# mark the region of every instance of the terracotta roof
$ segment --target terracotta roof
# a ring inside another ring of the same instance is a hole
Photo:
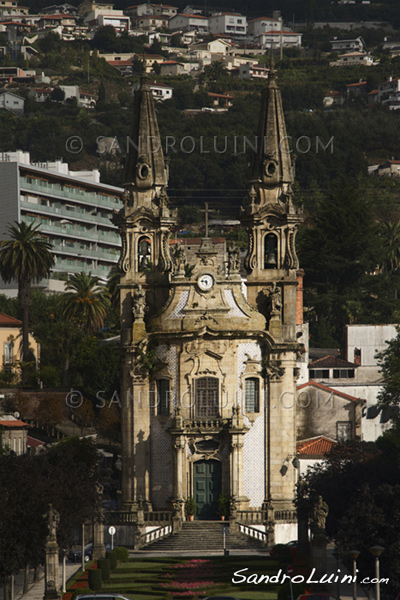
[[[10,326],[21,327],[22,325],[22,321],[3,313],[0,313],[0,327],[3,326]]]
[[[367,84],[366,80],[361,82],[354,83],[350,84],[347,84],[346,87],[361,86],[363,86]]]
[[[128,66],[128,65],[132,66],[133,64],[134,63],[130,60],[115,60],[117,61],[108,60],[107,63],[112,66]]]
[[[296,449],[297,447],[297,452],[300,456],[317,457],[323,457],[327,454],[336,446],[337,446],[337,442],[327,437],[321,435],[316,437],[311,438],[297,442]]]
[[[171,65],[179,65],[183,64],[176,61],[171,60],[169,61],[163,61],[160,65],[160,66]]]
[[[216,93],[208,92],[208,94],[210,97],[219,98],[229,99],[233,99],[233,96],[229,95],[221,94]]]
[[[258,17],[260,18],[255,18],[249,21],[249,23],[251,23],[257,21],[265,20],[270,21],[279,22],[279,19],[275,19],[270,17]]]
[[[309,364],[309,368],[355,368],[358,366],[353,363],[347,361],[335,356],[328,355],[314,361]]]
[[[297,387],[297,391],[305,388],[309,386],[317,388],[335,395],[350,401],[357,402],[361,402],[365,403],[367,401],[364,399],[355,397],[344,393],[327,386],[315,381],[311,380]]]
[[[197,15],[182,13],[179,14],[175,16],[184,17],[186,17],[199,19],[208,20],[208,18],[204,16],[200,15]]]
[[[27,445],[30,447],[35,447],[44,446],[45,444],[43,441],[36,439],[28,435],[27,438]]]
[[[30,425],[29,424],[17,419],[13,420],[2,420],[0,417],[0,426],[9,427],[19,428],[26,427],[30,427]]]
[[[375,90],[373,90],[366,95],[377,95],[379,93],[377,89]]]
[[[387,161],[391,164],[400,164],[400,160],[389,160]]]

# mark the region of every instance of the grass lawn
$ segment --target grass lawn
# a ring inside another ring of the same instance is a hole
[[[222,556],[205,558],[171,558],[167,557],[134,559],[119,564],[117,569],[111,575],[111,580],[103,582],[102,588],[98,593],[114,592],[123,594],[132,600],[199,600],[214,595],[231,595],[243,600],[277,600],[278,584],[261,583],[257,585],[253,583],[232,584],[232,579],[236,570],[248,568],[244,573],[247,577],[253,573],[260,575],[276,575],[280,568],[277,561],[267,556]],[[79,572],[69,583],[67,593],[62,600],[73,600],[76,594],[89,593],[86,573]]]

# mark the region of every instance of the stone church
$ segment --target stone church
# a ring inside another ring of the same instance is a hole
[[[247,278],[241,276],[239,251],[235,248],[213,244],[212,238],[204,237],[189,257],[187,249],[171,240],[171,229],[177,224],[177,214],[168,204],[168,165],[163,154],[152,94],[144,76],[135,98],[132,141],[128,157],[123,209],[114,217],[122,238],[121,267],[122,371],[122,489],[124,508],[134,510],[139,504],[146,510],[173,510],[184,516],[185,500],[190,497],[195,498],[197,519],[216,518],[219,494],[227,495],[239,511],[263,508],[277,510],[293,509],[296,470],[292,463],[296,453],[295,402],[297,372],[296,361],[300,347],[296,339],[296,295],[298,263],[295,246],[296,229],[301,217],[291,198],[294,171],[288,146],[280,93],[273,70],[262,94],[258,134],[258,149],[254,156],[247,200],[242,208],[241,218],[249,239],[245,266]]]

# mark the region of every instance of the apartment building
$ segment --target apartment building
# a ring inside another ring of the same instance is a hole
[[[68,165],[61,160],[52,162],[36,163],[31,162],[29,152],[17,151],[0,154],[0,175],[2,183],[0,187],[0,240],[8,237],[7,227],[16,221],[39,224],[41,232],[53,246],[53,252],[56,262],[49,279],[39,285],[47,291],[62,291],[64,286],[63,282],[71,274],[83,271],[89,272],[105,280],[111,268],[118,261],[120,249],[120,237],[116,228],[110,220],[114,210],[121,209],[123,189],[101,183],[98,170],[70,172]],[[16,294],[16,284],[6,285],[2,283],[0,287],[10,295]]]

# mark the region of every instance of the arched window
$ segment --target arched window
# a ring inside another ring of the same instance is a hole
[[[158,379],[157,382],[157,415],[168,415],[170,412],[169,402],[170,394],[170,383],[168,379]]]
[[[196,417],[219,417],[219,381],[217,378],[207,377],[196,379],[195,386],[195,401]]]
[[[276,269],[278,266],[277,241],[277,236],[271,233],[265,236],[264,245],[264,269]]]
[[[247,378],[245,381],[245,412],[259,412],[259,378]]]
[[[141,237],[138,242],[138,270],[143,271],[147,270],[151,264],[151,243],[150,239],[146,237]]]

